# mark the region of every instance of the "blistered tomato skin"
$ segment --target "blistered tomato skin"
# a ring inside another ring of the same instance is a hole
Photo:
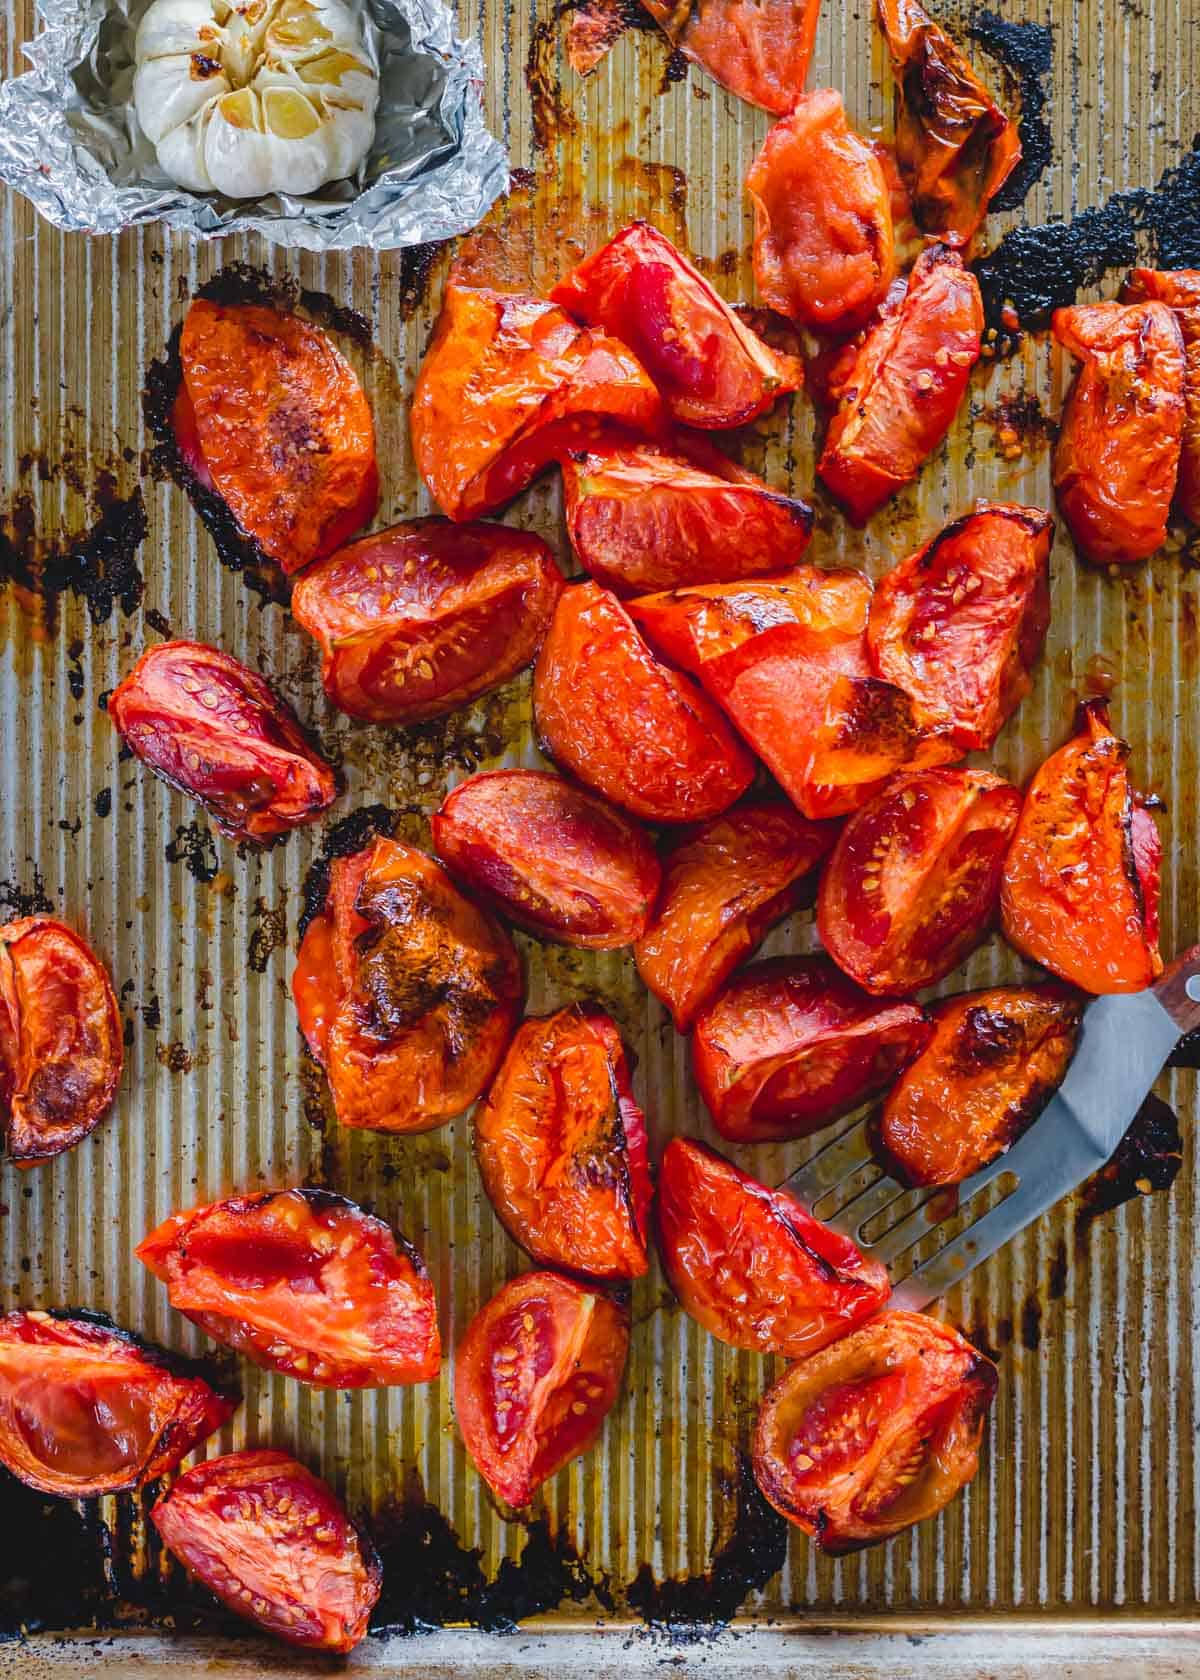
[[[333,770],[311,747],[293,713],[258,675],[227,654],[203,644],[179,641],[159,644],[149,649],[108,700],[108,715],[130,749],[164,781],[200,802],[228,838],[261,845],[319,817],[336,799],[339,787]]]
[[[473,776],[453,790],[430,820],[435,848],[450,871],[491,908],[536,935],[589,949],[617,949],[631,944],[643,935],[659,894],[661,869],[653,844],[637,824],[600,797],[553,774],[528,770],[504,770]]]
[[[804,88],[819,18],[820,0],[648,0],[647,9],[676,47],[737,96],[779,116],[789,111]]]
[[[744,803],[682,838],[666,859],[662,890],[653,919],[634,950],[642,982],[670,1008],[677,1031],[688,1032],[699,1009],[710,1000],[737,966],[753,954],[772,925],[815,898],[815,869],[835,841],[835,824],[810,822],[782,801]]]
[[[629,1333],[627,1313],[612,1300],[552,1271],[533,1271],[506,1283],[472,1319],[457,1350],[454,1379],[454,1406],[459,1429],[474,1464],[494,1493],[510,1507],[523,1508],[546,1479],[593,1445],[616,1398],[628,1353]]]
[[[572,271],[551,293],[552,300],[593,328],[599,328],[628,343],[660,390],[674,420],[702,428],[723,428],[746,424],[803,383],[803,369],[798,360],[773,351],[757,337],[661,232],[644,221],[635,221]]]
[[[174,1470],[185,1456],[228,1420],[236,1408],[236,1398],[218,1392],[181,1361],[121,1330],[100,1314],[15,1311],[0,1319],[0,1463],[27,1485],[43,1493],[68,1498],[87,1498],[136,1489]]]
[[[843,1554],[879,1542],[937,1514],[975,1476],[985,1418],[997,1386],[997,1368],[952,1327],[919,1313],[889,1312],[790,1367],[763,1399],[754,1436],[753,1465],[759,1488],[772,1505],[831,1554]]]
[[[168,1550],[231,1610],[276,1637],[296,1645],[329,1652],[347,1653],[364,1637],[382,1586],[382,1566],[370,1542],[354,1525],[328,1486],[285,1452],[255,1449],[209,1460],[188,1470],[155,1505],[150,1516]]]
[[[564,582],[548,545],[531,533],[483,523],[459,525],[436,519],[410,521],[367,536],[312,566],[296,583],[291,602],[292,615],[322,648],[322,684],[331,702],[348,715],[375,723],[413,724],[446,715],[509,680],[535,657]]]
[[[798,1359],[839,1338],[879,1310],[891,1294],[887,1271],[881,1264],[864,1258],[853,1243],[815,1220],[792,1196],[762,1185],[714,1151],[693,1140],[672,1139],[661,1163],[656,1204],[660,1253],[670,1284],[687,1312],[716,1337],[734,1346]]]
[[[697,1018],[693,1038],[693,1066],[698,1087],[720,1135],[733,1142],[780,1141],[810,1135],[856,1107],[888,1085],[927,1043],[931,1029],[925,1012],[913,1002],[880,1002],[859,989],[822,956],[762,960],[742,970]]]
[[[632,1279],[646,1272],[649,1204],[652,1196],[645,1120],[632,1094],[628,1061],[618,1030],[608,1015],[592,1006],[573,1005],[545,1018],[527,1019],[518,1030],[486,1100],[475,1113],[474,1151],[489,1200],[511,1236],[538,1262],[603,1280]]]
[[[908,994],[943,978],[980,944],[996,921],[1004,859],[1021,811],[1021,795],[1014,787],[989,773],[938,768],[898,776],[843,828],[823,874],[818,897],[818,927],[822,943],[835,962],[863,988],[875,994]]]
[[[1192,524],[1200,524],[1200,270],[1159,271],[1138,268],[1131,271],[1120,293],[1121,303],[1157,301],[1170,307],[1179,325],[1185,358],[1184,389],[1184,410],[1179,470],[1175,493],[1176,505]]]
[[[1131,748],[1112,732],[1106,703],[1093,700],[1080,709],[1075,736],[1041,765],[1030,784],[1004,868],[1000,905],[1004,935],[1018,950],[1063,979],[1093,994],[1135,992],[1149,986],[1163,970],[1158,945],[1158,903],[1161,844],[1153,814],[1131,787],[1127,768]]]
[[[256,1192],[174,1214],[140,1243],[136,1256],[167,1286],[171,1305],[184,1313],[207,1334],[263,1366],[317,1386],[342,1389],[392,1386],[429,1380],[439,1372],[440,1344],[433,1288],[419,1253],[384,1222],[340,1196],[316,1189]]]

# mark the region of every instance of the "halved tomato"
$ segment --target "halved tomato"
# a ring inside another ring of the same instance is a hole
[[[660,1253],[669,1282],[687,1312],[717,1338],[736,1347],[799,1358],[819,1350],[880,1310],[890,1295],[887,1268],[864,1257],[852,1242],[817,1221],[792,1195],[765,1186],[698,1141],[675,1138],[669,1142],[662,1158],[658,1184],[657,1215]]]
[[[184,1361],[134,1337],[100,1314],[21,1310],[0,1317],[0,1463],[24,1483],[44,1493],[76,1499],[135,1489],[174,1470],[182,1459],[230,1418],[238,1403],[235,1397],[217,1392]]]
[[[982,300],[977,280],[954,250],[934,245],[919,257],[906,282],[896,282],[866,334],[848,348],[829,381],[830,398],[836,403],[817,470],[825,485],[843,506],[852,523],[860,526],[904,485],[917,477],[923,464],[943,440],[964,398],[971,370],[980,356],[983,322]]]
[[[871,658],[878,673],[911,695],[925,728],[948,735],[962,752],[986,749],[1033,685],[1029,674],[1041,650],[1050,619],[1049,558],[1054,522],[1042,510],[982,501],[882,578],[872,599],[867,634]]]
[[[769,133],[745,180],[755,210],[754,271],[759,294],[767,306],[813,330],[832,333],[859,327],[885,297],[895,276],[893,223],[888,185],[876,151],[848,126],[840,93],[830,88],[807,93]]]
[[[587,76],[598,66],[629,25],[621,0],[581,0],[569,14],[566,37],[566,57],[571,68],[578,76]]]
[[[627,1356],[629,1335],[627,1314],[612,1300],[553,1272],[536,1271],[519,1276],[503,1286],[470,1322],[457,1351],[454,1378],[454,1404],[459,1427],[470,1458],[495,1494],[513,1508],[527,1505],[541,1483],[594,1444],[619,1388]]]
[[[1030,784],[1004,867],[1001,895],[1002,926],[1006,938],[1022,953],[1083,990],[1097,994],[1133,992],[1147,988],[1163,970],[1157,942],[1161,844],[1153,814],[1131,787],[1128,771],[1129,745],[1112,733],[1106,703],[1094,699],[1081,708],[1075,737],[1043,763]]]
[[[823,1551],[837,1555],[882,1541],[938,1513],[976,1474],[983,1425],[998,1382],[996,1367],[954,1329],[921,1313],[893,1312],[877,1317],[829,1346],[790,1367],[765,1396],[759,1412],[753,1447],[754,1475],[763,1494],[783,1516],[814,1538]]]
[[[472,520],[503,507],[558,455],[586,444],[600,418],[616,419],[636,431],[654,432],[662,421],[662,402],[648,374],[623,342],[581,327],[555,304],[539,298],[468,286],[451,277],[435,332],[418,374],[409,417],[416,465],[443,511],[454,521]]]
[[[722,428],[745,424],[804,383],[800,360],[769,349],[660,231],[644,221],[635,221],[586,259],[552,289],[552,300],[592,327],[604,329],[629,345],[658,387],[673,417],[683,424],[706,428]]]
[[[172,1215],[141,1242],[135,1254],[168,1289],[169,1301],[209,1335],[263,1366],[317,1386],[343,1389],[399,1385],[430,1380],[440,1367],[440,1344],[433,1289],[418,1251],[388,1225],[343,1197],[320,1189],[253,1192]]]
[[[516,769],[473,776],[452,791],[430,821],[435,848],[450,870],[484,901],[533,934],[589,949],[615,949],[631,944],[643,935],[658,896],[662,872],[652,843],[635,823],[598,796],[549,773]]]
[[[771,490],[766,483],[696,438],[675,439],[671,447],[607,440],[562,459],[568,531],[575,554],[592,577],[620,595],[665,589],[687,583],[741,578],[771,572],[796,562],[808,546],[813,514],[807,503]]]
[[[1054,983],[1032,987],[1001,987],[954,996],[931,1006],[934,1035],[919,1057],[904,1071],[871,1124],[874,1148],[887,1173],[905,1184],[915,1186],[958,1184],[1009,1148],[1036,1119],[1064,1077],[1073,1054],[1084,1004],[1080,994]]]
[[[896,155],[911,197],[916,220],[924,231],[955,245],[967,246],[984,219],[989,204],[1023,156],[1016,126],[1000,108],[963,53],[915,0],[877,0],[878,17],[891,55],[897,86]]]
[[[188,1470],[155,1505],[150,1516],[168,1550],[232,1611],[281,1639],[300,1646],[346,1653],[366,1635],[370,1613],[380,1596],[383,1569],[371,1543],[351,1521],[328,1485],[283,1451],[253,1449],[209,1460]]]
[[[1153,301],[1137,304],[1098,303],[1056,310],[1052,324],[1055,338],[1084,363],[1066,399],[1052,469],[1056,494],[1076,547],[1088,560],[1103,564],[1136,562],[1154,553],[1165,541],[1168,516],[1180,469],[1184,420],[1185,353],[1181,329],[1175,312],[1164,303]]]
[[[338,796],[338,778],[307,740],[293,712],[257,674],[226,653],[203,644],[175,640],[150,647],[109,698],[107,713],[128,747],[162,779],[201,803],[229,839],[264,843],[318,817]]]
[[[772,925],[815,897],[815,868],[834,843],[835,826],[808,821],[782,801],[742,804],[683,838],[667,857],[662,890],[652,922],[634,949],[641,980],[670,1008],[677,1031],[688,1031],[699,1009],[712,998],[734,969],[755,951]]]
[[[967,770],[934,769],[897,775],[880,795],[845,824],[823,874],[818,899],[818,927],[822,943],[837,965],[872,994],[906,994],[935,983],[956,967],[981,943],[996,920],[1004,859],[1022,808],[1019,790],[992,774]]]
[[[335,549],[373,517],[379,496],[371,409],[355,373],[326,335],[308,322],[257,304],[224,305],[199,297],[189,307],[179,342],[183,381],[173,421],[182,452],[195,471],[194,453],[198,450],[205,470],[197,475],[218,491],[244,531],[289,574]]]
[[[818,23],[821,0],[646,0],[646,8],[678,49],[705,68],[713,78],[736,95],[771,112],[783,114],[791,109],[804,87]]]
[[[751,784],[755,765],[718,709],[690,679],[657,660],[617,597],[589,581],[568,588],[559,601],[534,672],[534,713],[537,732],[544,749],[558,764],[638,818],[659,822],[687,822],[713,816],[731,806]]]
[[[744,968],[697,1018],[693,1038],[693,1066],[698,1087],[720,1134],[733,1142],[776,1141],[807,1136],[852,1110],[892,1082],[925,1045],[931,1031],[925,1011],[912,1002],[881,1003],[864,993],[822,956],[767,959]]]
[[[29,1167],[52,1159],[88,1136],[110,1109],[123,1067],[122,1023],[107,970],[83,939],[51,916],[37,915],[0,926],[0,1113],[8,1157],[19,1167]]]
[[[322,683],[331,702],[349,715],[378,723],[410,724],[438,717],[467,705],[508,680],[534,659],[564,582],[548,545],[535,535],[501,525],[451,523],[420,518],[371,534],[311,567],[295,586],[290,607],[295,620],[316,639],[322,651]]]
[[[1185,355],[1184,406],[1180,463],[1175,495],[1178,508],[1193,524],[1200,524],[1200,270],[1158,271],[1142,268],[1132,270],[1121,290],[1120,300],[1123,304],[1155,300],[1171,308],[1179,325]]]
[[[519,960],[508,936],[492,919],[462,895],[439,864],[418,849],[381,837],[360,853],[333,861],[326,905],[305,930],[292,980],[300,1024],[314,1056],[325,1068],[339,1121],[346,1126],[388,1132],[419,1132],[442,1124],[476,1101],[497,1070],[518,1017],[523,988]]]
[[[594,1006],[572,1005],[547,1017],[527,1019],[518,1030],[486,1100],[475,1113],[474,1150],[488,1197],[509,1234],[537,1261],[608,1281],[638,1277],[647,1270],[647,1228],[651,1189],[645,1121],[632,1093],[627,1056],[612,1018]]]

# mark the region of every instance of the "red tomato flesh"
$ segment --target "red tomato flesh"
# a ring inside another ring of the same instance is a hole
[[[804,88],[819,18],[820,0],[647,0],[646,8],[676,47],[737,96],[780,115],[789,111]]]
[[[1175,495],[1178,508],[1191,523],[1200,525],[1200,270],[1156,271],[1137,267],[1131,272],[1120,292],[1121,303],[1159,301],[1172,309],[1180,328],[1185,360],[1183,420],[1180,463]]]

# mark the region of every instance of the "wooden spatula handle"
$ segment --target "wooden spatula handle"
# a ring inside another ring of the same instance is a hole
[[[1200,944],[1182,953],[1169,963],[1153,989],[1160,1003],[1185,1035],[1200,1028]]]

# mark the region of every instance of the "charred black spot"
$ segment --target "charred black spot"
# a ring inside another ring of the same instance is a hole
[[[282,902],[275,908],[270,907],[263,898],[258,897],[251,914],[258,920],[251,934],[247,956],[248,965],[252,972],[260,974],[265,973],[270,957],[275,950],[286,947],[288,933],[286,911]]]
[[[1021,1338],[1023,1346],[1030,1351],[1035,1351],[1040,1347],[1041,1339],[1042,1307],[1036,1299],[1028,1299],[1024,1304],[1021,1317]]]
[[[14,498],[0,527],[0,583],[13,582],[40,602],[48,628],[54,629],[59,599],[66,593],[83,602],[94,625],[107,624],[117,608],[127,617],[140,607],[145,584],[135,556],[149,529],[140,487],[120,496],[115,476],[104,469],[98,473],[91,493],[96,516],[90,528],[80,536],[50,541],[37,538],[33,501],[26,494]],[[77,684],[68,676],[74,698],[82,694],[82,671]]]
[[[93,801],[93,808],[96,816],[101,819],[106,818],[110,815],[112,806],[112,792],[110,787],[105,787],[97,792]]]
[[[324,834],[321,854],[307,872],[302,891],[302,908],[298,929],[298,938],[302,939],[312,921],[324,908],[329,886],[331,863],[336,858],[350,856],[360,851],[375,837],[389,837],[395,828],[395,815],[386,805],[376,804],[361,808],[332,825]]]
[[[1079,1191],[1080,1205],[1076,1217],[1076,1237],[1083,1237],[1095,1219],[1134,1198],[1170,1189],[1182,1165],[1182,1141],[1178,1118],[1173,1109],[1152,1092],[1145,1100],[1109,1162],[1086,1182]]]
[[[36,864],[27,859],[31,870],[31,885],[25,886],[15,881],[0,882],[0,914],[7,920],[42,914],[53,914],[55,907],[45,891],[45,882]]]
[[[219,869],[219,861],[214,839],[210,830],[194,822],[177,826],[174,839],[167,844],[164,855],[169,863],[183,863],[194,879],[206,885],[216,879]]]
[[[1017,209],[1049,166],[1053,153],[1052,135],[1046,113],[1048,96],[1045,81],[1052,69],[1053,37],[1050,27],[1032,22],[1014,22],[985,9],[972,24],[969,32],[988,54],[1001,63],[1017,93],[1019,107],[1018,128],[1022,151],[1021,160],[991,202],[991,210]]]

